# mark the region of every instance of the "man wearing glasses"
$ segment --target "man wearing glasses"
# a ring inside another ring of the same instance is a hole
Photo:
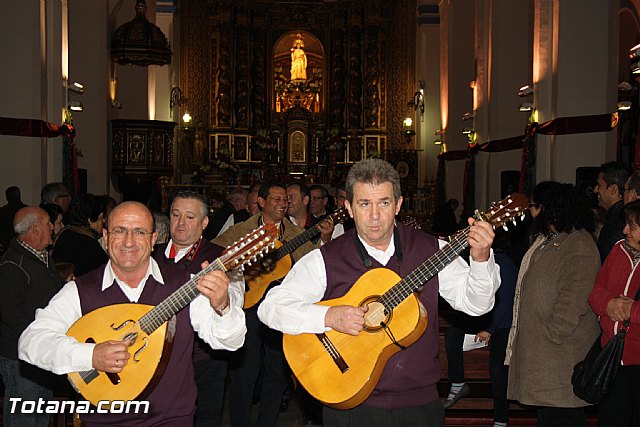
[[[68,188],[61,182],[53,182],[45,185],[41,191],[41,203],[51,203],[59,205],[65,213],[67,212],[71,199]]]
[[[149,256],[157,238],[153,216],[145,206],[137,202],[124,202],[116,207],[109,215],[103,234],[110,258],[107,264],[69,283],[52,299],[47,307],[37,312],[35,321],[24,331],[19,342],[19,358],[56,374],[92,370],[118,374],[124,369],[135,369],[124,341],[109,341],[98,343],[81,343],[65,335],[70,326],[83,315],[98,308],[114,304],[136,302],[156,306],[183,285],[184,274],[177,269],[162,268]],[[231,302],[228,277],[223,271],[213,271],[203,277],[197,285],[200,294],[189,304],[189,308],[178,312],[171,356],[163,373],[158,382],[144,399],[149,402],[149,413],[93,414],[82,415],[83,421],[88,424],[99,423],[107,425],[155,425],[161,423],[176,425],[192,425],[196,399],[196,389],[191,358],[194,341],[194,331],[214,349],[235,350],[243,344],[246,329],[242,310],[226,310]]]
[[[265,326],[257,317],[257,305],[246,309],[247,333],[243,347],[230,355],[229,366],[230,394],[230,413],[232,425],[251,425],[251,409],[254,386],[262,364],[262,386],[260,392],[260,406],[255,426],[276,426],[282,400],[282,396],[288,384],[289,371],[282,350],[282,334]],[[288,242],[304,231],[287,218],[288,198],[285,185],[279,182],[271,181],[263,184],[258,191],[258,203],[262,210],[244,222],[234,225],[223,234],[212,241],[212,243],[225,247],[237,240],[248,232],[265,224],[275,224],[279,227],[281,243]],[[317,246],[307,241],[290,254],[294,263]],[[250,273],[245,272],[245,277]]]

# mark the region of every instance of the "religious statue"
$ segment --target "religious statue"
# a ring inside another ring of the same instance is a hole
[[[306,55],[303,49],[304,47],[304,43],[301,37],[301,34],[297,34],[297,37],[293,44],[293,46],[291,49],[291,81],[302,80],[307,80],[306,70],[307,64],[307,60]]]

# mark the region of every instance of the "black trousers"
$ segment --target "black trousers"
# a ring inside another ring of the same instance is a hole
[[[636,365],[630,365],[626,366],[620,366],[610,392],[603,402],[598,405],[598,423],[600,427],[636,427],[640,425],[638,421],[640,413],[640,366]]]
[[[235,427],[251,427],[251,410],[254,387],[262,366],[262,378],[258,416],[255,427],[272,427],[276,426],[283,394],[288,384],[289,370],[282,349],[282,334],[269,328],[260,321],[257,316],[257,308],[252,308],[245,311],[247,330],[243,347],[230,355],[229,364],[230,408],[231,425]]]
[[[350,410],[341,410],[335,409],[325,406],[323,414],[323,425],[326,427],[410,427],[444,427],[445,412],[441,402],[438,400],[422,406],[391,409],[385,409],[370,407],[364,405],[360,405]]]
[[[227,352],[221,351],[213,351],[211,357],[194,362],[195,377],[198,394],[197,399],[197,406],[194,421],[194,426],[199,427],[219,427],[221,424],[221,418],[227,373]]]

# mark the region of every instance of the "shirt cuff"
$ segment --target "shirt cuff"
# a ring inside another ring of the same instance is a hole
[[[470,273],[471,274],[476,277],[480,277],[488,275],[492,275],[495,269],[495,258],[493,253],[493,249],[490,249],[490,255],[488,261],[477,261],[473,260],[473,257],[469,257]]]
[[[90,370],[94,368],[92,362],[94,347],[95,349],[96,344],[92,343],[78,343],[75,347],[72,352],[72,366],[77,367],[77,371],[84,370]]]
[[[332,329],[325,326],[325,318],[326,314],[330,307],[322,305],[314,304],[309,304],[307,312],[307,319],[309,319],[310,325],[309,325],[314,333],[326,332]],[[301,324],[300,326],[302,329],[303,327]]]

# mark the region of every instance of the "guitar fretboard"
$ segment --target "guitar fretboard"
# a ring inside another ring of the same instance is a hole
[[[455,234],[451,239],[450,243],[439,250],[399,282],[381,296],[379,300],[385,308],[385,314],[387,314],[418,289],[422,285],[437,274],[453,261],[468,245],[467,238],[471,227],[467,228]]]
[[[282,245],[280,248],[275,251],[273,257],[276,262],[283,258],[294,251],[303,244],[320,234],[320,230],[315,226],[313,226]],[[326,221],[332,218],[335,221],[344,215],[345,208],[341,208],[321,221]]]
[[[212,271],[221,270],[225,270],[225,261],[231,257],[229,254],[220,257],[198,273],[167,298],[139,319],[140,328],[149,335],[165,322],[195,299],[200,293],[196,286],[201,277]]]

